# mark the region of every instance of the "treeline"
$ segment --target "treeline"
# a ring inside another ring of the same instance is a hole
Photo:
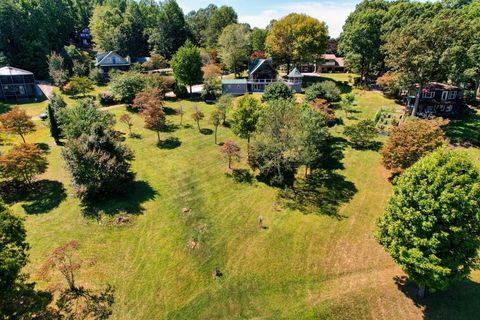
[[[259,58],[272,57],[276,63],[290,65],[303,62],[310,62],[320,58],[327,48],[328,40],[328,30],[324,23],[305,15],[291,14],[278,21],[272,21],[266,29],[254,28],[247,24],[239,24],[237,14],[232,7],[210,5],[185,15],[175,0],[156,1],[152,0],[28,0],[22,1],[4,0],[0,4],[0,65],[8,63],[32,71],[39,77],[47,76],[47,56],[54,52],[61,53],[65,46],[76,40],[79,31],[84,27],[90,27],[96,51],[116,51],[123,56],[140,57],[156,54],[170,60],[177,51],[188,40],[201,49],[202,64],[221,64],[224,69],[238,73],[248,67],[248,58]],[[331,41],[329,51],[336,51],[335,41]]]
[[[361,74],[363,80],[387,74],[385,80],[391,86],[421,84],[432,81],[448,82],[478,90],[480,79],[480,36],[478,31],[480,24],[480,0],[447,0],[435,2],[367,0],[359,4],[347,19],[339,40],[339,52],[345,56],[347,66],[353,71]]]

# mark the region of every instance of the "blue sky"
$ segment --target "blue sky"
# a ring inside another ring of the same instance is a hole
[[[218,5],[228,5],[233,7],[239,16],[239,21],[248,23],[253,27],[265,27],[273,19],[277,19],[292,12],[304,13],[323,21],[328,25],[330,36],[336,37],[340,34],[344,22],[350,12],[354,10],[356,4],[361,1],[345,0],[332,1],[328,0],[321,0],[313,1],[301,0],[297,1],[293,0],[176,0],[187,15],[189,11],[204,7],[211,3]]]

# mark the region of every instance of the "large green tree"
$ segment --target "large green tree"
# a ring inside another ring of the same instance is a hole
[[[379,242],[408,275],[411,279],[419,284],[419,293],[422,297],[426,287],[433,291],[445,289],[454,282],[468,277],[472,269],[477,267],[480,244],[480,173],[473,163],[463,154],[453,151],[442,149],[425,157],[403,173],[395,182],[393,194],[388,203],[384,216],[379,220],[377,238]]]
[[[303,14],[292,13],[273,23],[266,39],[266,46],[267,50],[276,62],[287,64],[287,73],[289,73],[291,64],[294,63],[311,62],[319,59],[326,49],[328,41],[328,31],[325,23]]]
[[[249,53],[251,51],[250,40],[250,31],[246,25],[242,24],[231,24],[224,28],[218,40],[218,52],[223,64],[227,69],[232,71],[236,75],[238,72],[238,67],[239,62],[247,62]]]
[[[216,48],[219,37],[225,27],[233,23],[237,23],[238,18],[236,12],[232,7],[226,6],[222,6],[215,10],[209,19],[205,32],[205,40],[207,48]]]
[[[172,59],[171,64],[173,71],[175,77],[177,81],[190,87],[190,94],[192,94],[192,85],[202,82],[203,78],[202,64],[200,54],[200,50],[189,41],[187,41],[177,52]]]
[[[233,111],[232,120],[232,130],[235,134],[241,138],[246,139],[248,143],[250,143],[250,139],[253,135],[255,133],[257,124],[260,114],[260,105],[258,101],[253,97],[249,95],[245,95],[239,99],[236,106]]]

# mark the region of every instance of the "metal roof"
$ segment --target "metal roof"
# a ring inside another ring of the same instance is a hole
[[[0,75],[2,76],[6,76],[29,75],[33,75],[33,73],[28,71],[12,67],[8,66],[6,66],[1,68],[0,69]]]
[[[247,84],[247,80],[245,79],[225,79],[221,81],[223,85],[224,84],[245,84],[245,85]]]
[[[290,78],[299,78],[303,77],[303,76],[297,68],[294,68],[287,77]]]

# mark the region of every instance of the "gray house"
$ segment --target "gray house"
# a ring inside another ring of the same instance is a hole
[[[284,82],[294,90],[294,92],[300,92],[302,87],[303,75],[296,68],[288,75],[286,80],[277,77],[277,73],[270,59],[256,59],[250,62],[248,71],[249,77],[246,79],[222,80],[222,90],[224,93],[228,93],[232,95],[240,95],[253,92],[264,92],[266,87],[270,84],[277,82]]]
[[[35,79],[33,73],[28,71],[8,66],[0,68],[0,99],[20,99],[31,98],[36,97],[36,90]]]
[[[123,58],[120,55],[113,51],[101,53],[96,56],[95,61],[95,67],[99,69],[104,74],[104,79],[108,79],[108,72],[113,69],[121,70],[122,71],[126,71],[130,68],[131,64],[130,57]]]

